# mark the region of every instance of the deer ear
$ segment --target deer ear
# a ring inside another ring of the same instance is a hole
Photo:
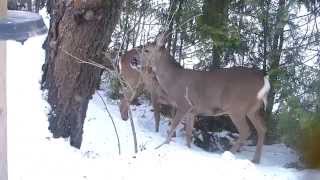
[[[168,35],[171,33],[168,31],[164,31],[166,32],[162,32],[157,35],[156,39],[156,43],[157,47],[162,48],[160,47],[164,47],[168,39]]]

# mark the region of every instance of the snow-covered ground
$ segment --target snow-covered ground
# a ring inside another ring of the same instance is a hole
[[[47,117],[48,106],[43,97],[43,92],[40,91],[41,67],[44,61],[44,51],[40,48],[46,36],[30,38],[24,45],[13,41],[8,41],[8,121],[8,146],[9,180],[79,180],[83,179],[96,180],[109,180],[178,179],[250,179],[254,180],[263,179],[270,179],[293,180],[297,179],[315,180],[320,179],[320,171],[288,169],[285,164],[297,161],[297,157],[293,151],[281,144],[269,146],[264,146],[261,163],[260,165],[256,165],[247,160],[252,158],[255,147],[244,147],[242,152],[234,155],[229,152],[219,153],[208,153],[194,146],[190,149],[185,146],[184,132],[179,132],[177,137],[168,145],[164,145],[158,150],[153,149],[164,141],[167,127],[166,123],[162,121],[159,134],[154,132],[154,123],[150,105],[146,104],[132,108],[136,127],[139,150],[139,154],[134,154],[134,150],[130,123],[121,120],[118,110],[117,103],[108,101],[108,107],[115,119],[116,126],[119,133],[121,145],[121,155],[119,155],[117,141],[111,121],[108,117],[100,99],[96,95],[90,102],[84,127],[83,142],[80,150],[70,147],[68,139],[53,139],[47,128],[48,124]]]

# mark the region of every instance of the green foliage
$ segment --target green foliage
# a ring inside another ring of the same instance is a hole
[[[104,6],[104,7],[108,8],[111,4],[112,3],[111,0],[103,0]]]
[[[218,0],[205,0],[202,8],[203,14],[197,19],[197,23],[199,30],[200,35],[204,38],[208,38],[212,39],[214,46],[220,50],[218,51],[223,51],[227,48],[235,49],[239,48],[240,44],[240,38],[236,27],[230,25],[228,18],[228,12],[230,1]]]
[[[319,140],[320,136],[320,111],[315,111],[313,112],[305,110],[305,108],[296,96],[291,96],[287,101],[288,103],[281,112],[279,116],[278,130],[281,137],[281,141],[290,146],[298,150],[301,154],[304,160],[308,167],[316,168],[320,168],[320,155],[319,157],[320,144]]]
[[[111,74],[107,75],[107,82],[106,82],[108,90],[107,95],[112,99],[118,99],[120,98],[120,94],[121,84],[117,76],[113,75],[109,75]]]
[[[320,140],[319,142],[320,136],[320,111],[312,116],[311,115],[310,119],[306,120],[302,123],[302,131],[303,135],[300,144],[299,149],[303,156],[302,156],[305,163],[308,168],[320,168],[320,153],[319,155],[320,149]]]
[[[284,108],[283,112],[280,113],[279,118],[278,128],[278,132],[281,138],[281,141],[288,145],[295,147],[297,147],[299,142],[301,139],[301,121],[302,121],[307,118],[307,114],[303,109],[299,101],[296,97],[293,96],[289,98],[288,103]]]

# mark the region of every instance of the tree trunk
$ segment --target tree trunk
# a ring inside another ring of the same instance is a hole
[[[105,62],[103,53],[107,48],[110,42],[111,35],[119,18],[122,0],[107,0],[109,1],[95,0],[86,1],[76,0],[72,1],[48,0],[47,5],[48,12],[51,16],[48,36],[43,46],[46,51],[46,60],[43,66],[42,89],[47,91],[47,99],[51,107],[51,110],[48,116],[49,122],[49,129],[55,138],[64,137],[70,137],[70,144],[75,147],[80,148],[82,143],[83,125],[86,114],[88,103],[100,81],[101,69],[87,64],[80,64],[76,58],[86,61],[93,61],[111,67],[110,62]]]
[[[266,73],[267,71],[267,48],[268,44],[269,30],[269,16],[270,0],[266,1],[261,1],[261,7],[263,11],[261,12],[263,12],[262,16],[263,16],[262,20],[263,34],[263,72]]]
[[[278,7],[276,19],[276,25],[275,32],[272,38],[272,44],[271,48],[269,66],[270,64],[269,77],[270,81],[272,85],[278,84],[277,83],[277,82],[279,78],[279,66],[281,58],[281,53],[282,53],[284,37],[283,38],[284,33],[284,29],[285,23],[283,20],[285,15],[288,10],[285,7],[286,0],[280,0],[278,3]],[[273,143],[275,139],[277,139],[276,129],[277,125],[277,121],[273,118],[272,113],[275,97],[276,92],[279,87],[271,86],[271,89],[269,93],[268,100],[268,104],[266,109],[267,123],[267,128],[268,128],[266,141],[269,145],[269,143]]]
[[[26,3],[27,3],[27,7],[28,11],[30,11],[31,13],[32,9],[32,0],[27,0]]]
[[[180,63],[182,61],[183,57],[183,49],[184,41],[186,34],[186,32],[182,31],[180,34],[180,44],[178,54],[179,52],[178,57],[178,62]]]
[[[8,10],[18,10],[17,1],[18,0],[8,0],[7,2]]]
[[[221,58],[220,53],[218,49],[215,45],[212,45],[212,62],[211,60],[209,67],[207,68],[211,71],[221,67],[222,61],[221,63]]]
[[[167,47],[172,46],[171,51],[172,56],[176,58],[176,53],[177,47],[178,37],[180,37],[180,45],[181,45],[179,49],[179,56],[178,62],[181,63],[181,56],[182,58],[181,52],[183,47],[181,46],[183,45],[182,32],[184,32],[184,28],[178,29],[181,24],[181,13],[184,0],[179,0],[179,3],[177,12],[174,18],[175,22],[176,29],[173,31],[175,35],[174,36],[173,43],[171,38],[170,44],[172,41],[172,45],[167,45],[169,46]],[[180,36],[178,35],[179,33],[180,35]],[[171,37],[172,39],[172,36]]]
[[[178,1],[176,0],[170,0],[169,13],[168,19],[169,23],[168,27],[168,31],[171,32],[173,31],[173,28],[175,12],[177,8]],[[172,33],[170,33],[167,41],[168,43],[167,47],[170,53],[171,50],[172,42]]]
[[[173,57],[176,57],[177,41],[178,41],[178,32],[176,29],[174,32],[174,35],[175,33],[174,37],[171,50],[171,53]],[[179,22],[176,23],[179,24]],[[179,61],[178,61],[179,63],[181,62]]]
[[[35,0],[35,12],[38,13],[40,9],[40,2],[41,4],[40,0]]]
[[[44,6],[46,2],[46,0],[35,0],[35,12],[37,12],[38,13],[40,9],[42,9]]]

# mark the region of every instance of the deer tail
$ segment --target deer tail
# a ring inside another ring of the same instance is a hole
[[[264,84],[263,86],[259,91],[257,95],[257,97],[258,99],[263,101],[264,105],[264,110],[266,110],[267,104],[268,93],[269,93],[271,87],[270,85],[269,78],[270,77],[266,76],[264,78]]]

